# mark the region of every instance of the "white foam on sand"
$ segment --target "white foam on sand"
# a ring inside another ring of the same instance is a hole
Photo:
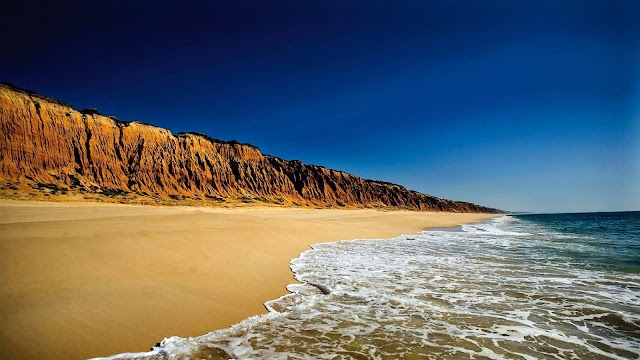
[[[411,354],[453,359],[483,356],[493,359],[520,357],[527,359],[604,357],[614,359],[636,358],[640,356],[640,275],[625,273],[612,274],[570,265],[551,250],[564,243],[552,239],[554,234],[532,235],[539,230],[523,228],[514,218],[503,217],[491,222],[462,226],[462,232],[433,231],[411,236],[402,236],[388,241],[358,240],[319,244],[290,262],[291,267],[300,283],[288,286],[290,294],[266,303],[269,314],[250,318],[229,328],[193,338],[167,338],[149,353],[122,354],[102,359],[167,357],[176,359],[187,358],[195,353],[222,354],[230,358],[280,358],[309,359],[402,357]]]

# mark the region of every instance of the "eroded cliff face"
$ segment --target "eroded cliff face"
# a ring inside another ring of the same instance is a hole
[[[441,199],[409,190],[399,185],[363,179],[347,173],[265,155],[257,148],[250,145],[216,140],[200,134],[182,133],[175,136],[168,130],[137,122],[122,122],[112,117],[103,116],[94,111],[77,111],[65,103],[4,84],[0,84],[0,188],[19,190],[14,184],[28,184],[31,188],[76,193],[132,195],[178,200],[191,199],[240,199],[287,205],[305,205],[329,207],[390,207],[411,209],[468,212],[496,212],[496,210],[468,203]]]

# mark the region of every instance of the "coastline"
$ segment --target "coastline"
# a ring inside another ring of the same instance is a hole
[[[288,262],[313,244],[360,238],[389,238],[404,234],[417,233],[427,228],[455,226],[484,220],[496,215],[398,211],[285,208],[259,207],[235,208],[164,207],[89,203],[74,204],[6,201],[0,202],[0,242],[5,270],[2,274],[2,314],[4,321],[0,348],[8,357],[73,359],[103,356],[126,352],[143,352],[165,337],[176,336],[184,337],[197,336],[232,325],[248,317],[266,313],[263,303],[287,294],[285,286],[295,281]]]

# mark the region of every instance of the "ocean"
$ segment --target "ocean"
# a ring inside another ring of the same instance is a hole
[[[291,267],[301,284],[288,286],[291,294],[267,303],[268,315],[252,317],[232,327],[193,338],[168,338],[150,352],[143,354],[122,354],[117,357],[162,358],[265,359],[640,359],[640,212],[526,215],[504,215],[480,224],[464,225],[457,229],[423,231],[420,235],[405,235],[389,240],[356,240],[316,245],[291,262]]]

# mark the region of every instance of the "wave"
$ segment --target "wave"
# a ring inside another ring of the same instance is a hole
[[[460,231],[426,231],[418,235],[405,235],[389,240],[356,240],[318,244],[291,261],[291,268],[300,284],[288,285],[289,294],[266,303],[268,314],[247,319],[227,329],[215,331],[200,337],[165,339],[149,353],[121,354],[108,358],[171,359],[194,358],[274,358],[311,359],[356,358],[371,359],[413,357],[448,359],[484,357],[493,359],[514,358],[591,358],[634,359],[640,357],[640,275],[594,269],[580,265],[565,251],[581,247],[583,239],[557,236],[555,230],[506,216],[481,224],[463,225]]]

